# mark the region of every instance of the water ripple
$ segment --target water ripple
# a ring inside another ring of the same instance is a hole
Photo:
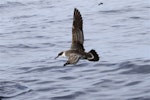
[[[122,72],[122,74],[149,74],[150,72],[150,65],[145,63],[145,64],[140,65],[135,63],[136,62],[127,61],[125,62],[123,62],[119,64],[120,68],[123,69],[130,69],[127,71]]]
[[[111,10],[107,10],[99,11],[100,13],[107,14],[118,14],[131,12],[135,9],[129,8],[125,8],[127,9],[121,9]]]
[[[4,4],[0,4],[0,8],[5,8],[12,7],[21,6],[25,6],[25,5],[19,2],[7,2]]]
[[[15,82],[7,81],[1,81],[0,84],[0,97],[6,98],[11,97],[13,97],[26,92],[30,91],[31,90],[27,87]]]
[[[51,100],[76,100],[74,99],[79,98],[77,97],[85,94],[86,93],[79,91],[81,92],[74,92],[70,94],[60,96],[52,97]]]
[[[5,45],[6,46],[2,45],[0,46],[4,48],[9,48],[14,49],[12,48],[25,49],[36,49],[40,47],[31,45],[27,44],[29,45],[25,44],[17,44],[13,45],[15,44],[12,44],[8,45],[7,46]]]
[[[124,86],[133,86],[141,83],[141,81],[136,81],[128,83]]]
[[[16,16],[12,18],[14,20],[27,18],[36,17],[38,15],[23,15],[21,16]]]

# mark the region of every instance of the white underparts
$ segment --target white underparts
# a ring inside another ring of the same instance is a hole
[[[62,57],[66,57],[65,52],[63,52]]]

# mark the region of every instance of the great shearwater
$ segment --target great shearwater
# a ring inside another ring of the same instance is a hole
[[[73,22],[72,31],[72,41],[71,48],[68,50],[60,52],[56,58],[58,58],[60,56],[67,57],[68,59],[68,61],[63,65],[65,66],[69,64],[75,64],[81,59],[86,59],[90,61],[99,61],[99,57],[95,50],[93,50],[93,49],[88,52],[85,52],[84,46],[83,45],[84,41],[83,28],[82,30],[83,26],[83,22],[82,17],[79,10],[76,7],[74,10]]]

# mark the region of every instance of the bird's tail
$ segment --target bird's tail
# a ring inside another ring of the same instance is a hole
[[[90,61],[99,61],[99,57],[95,50],[91,49],[93,50],[91,50],[87,53],[90,54],[90,58],[89,56],[88,59]]]

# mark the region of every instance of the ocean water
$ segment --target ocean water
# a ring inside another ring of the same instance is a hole
[[[79,0],[9,0],[1,0],[0,3],[0,100],[150,100],[150,0],[89,0],[85,1]],[[85,60],[81,60],[75,65],[63,66],[67,59],[63,58],[54,59],[60,51],[69,49],[71,44],[71,35],[72,21],[74,8],[78,8],[82,15],[84,24],[83,26],[85,38],[85,42],[84,44],[86,51],[93,49],[95,49],[100,57],[100,61],[96,62],[90,62]],[[103,5],[99,5],[102,1]]]

